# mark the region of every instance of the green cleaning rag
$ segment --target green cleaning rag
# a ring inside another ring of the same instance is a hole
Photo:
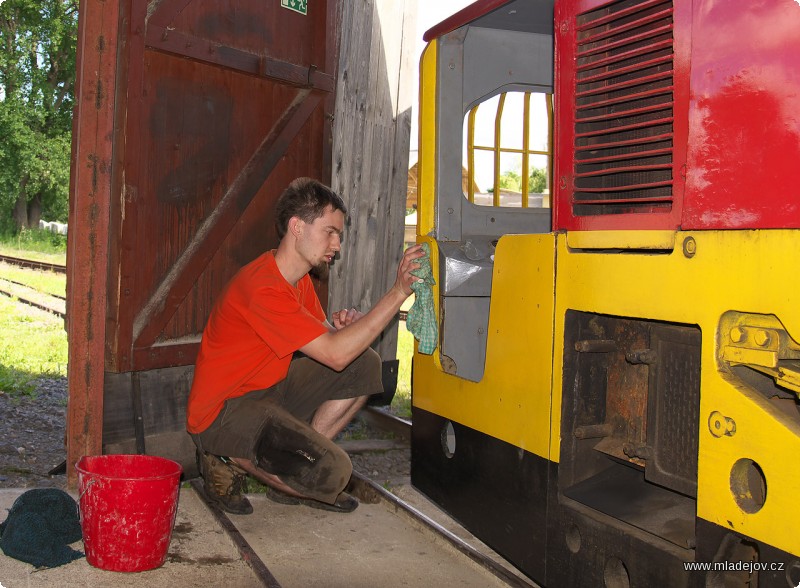
[[[421,246],[426,255],[416,260],[420,267],[410,272],[423,280],[412,284],[411,287],[415,294],[415,300],[407,315],[406,324],[407,328],[419,342],[418,351],[423,354],[431,354],[438,345],[438,330],[433,301],[432,287],[435,283],[432,273],[429,244],[425,242]]]

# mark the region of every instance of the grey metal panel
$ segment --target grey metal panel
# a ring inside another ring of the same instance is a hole
[[[496,94],[501,89],[513,88],[552,92],[553,82],[553,39],[551,35],[547,35],[469,27],[464,44],[464,58],[465,68],[463,90],[463,113],[482,98]]]
[[[440,37],[438,55],[437,136],[437,173],[436,184],[437,196],[435,237],[440,241],[462,241],[467,236],[478,234],[499,236],[511,233],[533,233],[550,231],[551,209],[504,209],[474,205],[467,201],[462,191],[463,126],[465,113],[476,103],[502,92],[512,90],[542,92],[552,92],[553,78],[553,43],[551,35],[496,30],[466,26]],[[506,68],[490,67],[489,63],[504,63]]]
[[[518,31],[547,33],[551,31],[553,26],[554,0],[518,0],[508,3],[470,23],[474,27],[484,27],[506,31]]]
[[[494,248],[490,237],[479,239],[470,239],[463,243],[440,243],[439,247],[440,257],[440,291],[443,296],[489,296],[491,292]]]
[[[549,232],[551,227],[551,208],[501,208],[473,205],[462,196],[462,231],[463,235],[494,233],[498,236],[506,234],[525,234]]]
[[[463,104],[463,40],[467,30],[462,28],[446,35],[440,39],[438,57],[437,132],[436,136],[437,146],[437,167],[436,188],[437,192],[436,221],[436,238],[442,241],[461,241],[461,202],[465,200],[461,188]]]
[[[490,303],[490,297],[443,297],[443,340],[441,350],[443,367],[445,372],[476,382],[482,379],[485,368],[487,337]]]
[[[545,233],[551,229],[551,210],[543,208],[507,208],[480,206],[470,203],[462,193],[462,161],[465,113],[474,105],[503,92],[511,91],[553,93],[553,77],[552,0],[534,2],[528,0],[508,4],[471,24],[439,37],[437,73],[437,161],[435,227],[434,235],[439,245],[442,319],[441,359],[444,371],[472,381],[479,381],[484,374],[493,267],[494,242],[504,234]],[[542,12],[541,25],[527,32],[506,25],[515,21],[515,10],[531,11],[534,5]],[[492,27],[502,21],[504,25],[496,29]]]

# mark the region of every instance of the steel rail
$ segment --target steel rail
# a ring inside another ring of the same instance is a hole
[[[537,584],[517,575],[477,549],[414,507],[359,472],[354,471],[347,490],[361,500],[367,503],[381,502],[401,514],[409,518],[414,523],[420,525],[427,531],[444,540],[458,551],[497,577],[509,586],[516,588],[540,588]]]
[[[0,255],[0,262],[4,262],[9,264],[32,269],[36,269],[56,272],[57,273],[66,273],[66,266],[64,265],[55,264],[33,260],[13,257],[4,255]]]
[[[359,415],[365,420],[367,424],[379,430],[392,433],[397,437],[405,441],[410,443],[411,437],[411,421],[398,417],[376,407],[368,406],[360,411]]]
[[[271,588],[280,588],[280,584],[255,551],[246,540],[226,514],[215,504],[209,500],[203,488],[202,478],[194,478],[190,483],[197,496],[201,499],[235,545],[241,556],[250,567],[264,587]]]
[[[0,280],[19,286],[27,288],[35,291],[44,295],[64,301],[66,301],[66,297],[41,290],[40,290],[29,284],[24,283],[9,279],[4,277],[0,277]]]
[[[29,306],[52,313],[63,319],[67,318],[65,313],[61,311],[47,306],[38,302],[23,297],[16,293],[12,292],[0,287],[0,294],[16,299],[20,302]]]

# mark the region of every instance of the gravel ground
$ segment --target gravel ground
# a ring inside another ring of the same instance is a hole
[[[65,462],[65,423],[67,399],[67,378],[43,378],[35,381],[36,389],[31,395],[12,395],[0,391],[0,475],[0,488],[67,487],[65,474],[47,475],[50,471]],[[387,488],[407,484],[410,474],[410,449],[402,444],[387,442],[385,438],[380,439],[378,448],[363,448],[364,440],[380,435],[363,425],[355,423],[348,428],[355,429],[360,440],[352,443],[356,446],[346,448],[351,453],[354,469]]]
[[[67,398],[67,378],[43,378],[35,381],[36,388],[33,394],[16,396],[0,391],[0,468],[0,488],[66,487],[66,475],[47,475],[51,470],[64,462],[66,456],[65,447],[65,421]]]

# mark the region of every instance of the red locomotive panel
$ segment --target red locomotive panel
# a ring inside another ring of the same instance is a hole
[[[800,164],[800,4],[794,0],[752,3],[746,0],[729,0],[723,3],[695,2],[692,43],[691,103],[689,123],[689,149],[682,225],[684,229],[718,229],[795,228],[800,226]]]
[[[589,1],[556,4],[557,84],[557,164],[554,228],[572,230],[647,229],[745,229],[798,227],[800,207],[795,187],[800,179],[799,95],[800,5],[794,0],[780,0],[756,4],[741,0],[721,3],[704,1],[690,3],[653,0],[638,3]]]

